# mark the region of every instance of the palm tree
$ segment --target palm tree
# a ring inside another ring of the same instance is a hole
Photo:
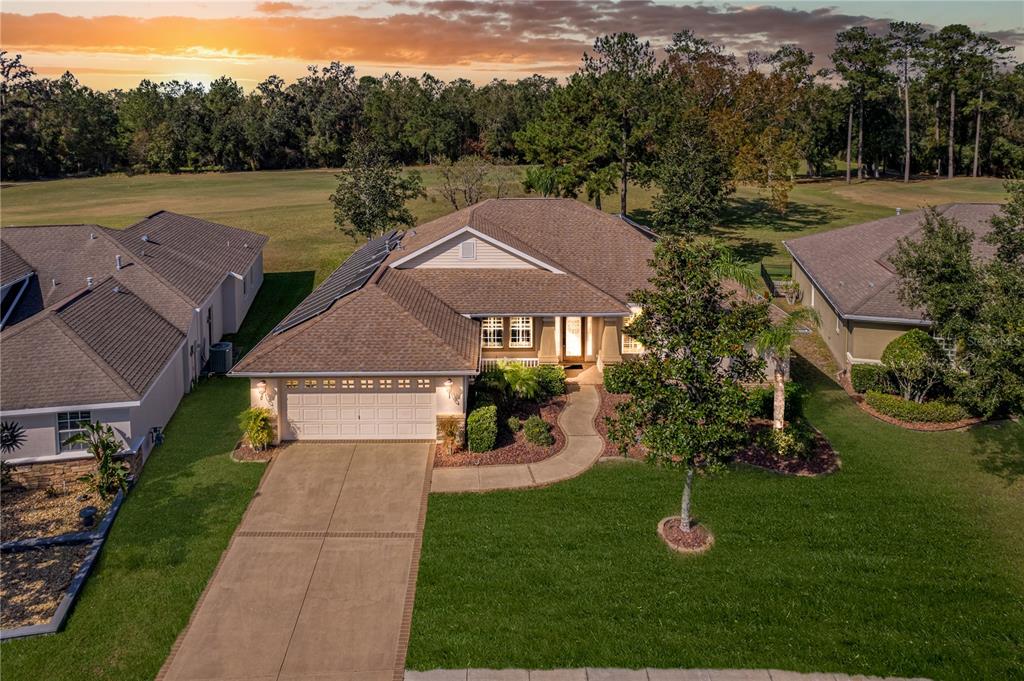
[[[82,422],[80,426],[82,430],[66,440],[65,445],[83,444],[96,461],[97,467],[96,472],[81,476],[80,480],[91,485],[104,501],[108,500],[116,488],[125,491],[127,487],[129,469],[125,463],[114,458],[125,451],[122,441],[118,438],[111,427],[97,422]]]
[[[783,320],[765,330],[759,337],[756,344],[757,350],[774,364],[774,385],[773,430],[783,430],[785,415],[785,376],[792,344],[796,337],[802,324],[813,324],[816,328],[820,323],[820,317],[816,311],[810,308],[799,308],[789,313]]]

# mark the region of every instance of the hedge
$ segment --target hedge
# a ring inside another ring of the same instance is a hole
[[[866,392],[866,403],[880,413],[907,422],[927,422],[942,423],[959,421],[969,417],[969,412],[962,406],[955,403],[939,400],[935,400],[919,403],[906,400],[899,396],[880,393],[874,390]]]
[[[550,431],[551,427],[548,423],[539,416],[533,415],[526,419],[523,425],[524,434],[528,442],[540,446],[548,446],[554,443],[554,438]]]
[[[626,380],[628,369],[627,362],[620,364],[613,364],[604,366],[603,373],[603,381],[605,390],[610,393],[617,394],[622,394],[628,392]]]
[[[540,385],[542,398],[551,397],[565,394],[567,390],[565,371],[563,367],[556,365],[539,365],[533,369]]]
[[[752,390],[749,397],[749,405],[752,416],[756,418],[774,419],[774,387],[760,387]],[[803,415],[803,388],[797,383],[788,381],[785,385],[785,413],[784,417],[786,421],[793,421]]]
[[[495,445],[498,430],[497,423],[497,407],[492,404],[474,409],[467,418],[467,442],[469,450],[475,452],[484,452],[492,450]]]
[[[850,370],[850,381],[855,392],[864,393],[871,391],[883,393],[893,393],[893,386],[888,369],[883,366],[870,364],[853,364]]]

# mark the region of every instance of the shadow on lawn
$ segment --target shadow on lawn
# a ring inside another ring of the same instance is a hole
[[[970,452],[978,462],[981,469],[987,473],[997,476],[1010,486],[1024,476],[1024,427],[1012,421],[1006,420],[972,427],[969,432],[973,447]]]
[[[236,345],[236,358],[240,359],[246,353],[273,329],[273,327],[301,302],[313,289],[315,271],[298,271],[296,272],[278,272],[266,273],[261,288],[253,302],[241,329],[235,334],[225,335],[224,340],[232,342]]]

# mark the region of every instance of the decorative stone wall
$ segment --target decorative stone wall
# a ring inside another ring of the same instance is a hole
[[[81,477],[95,470],[95,461],[91,458],[75,460],[34,463],[16,465],[11,472],[12,486],[20,487],[28,489],[44,489],[51,486],[58,487],[66,483],[71,483],[76,481]],[[133,453],[123,457],[128,463],[132,474],[136,476],[141,472],[142,458],[140,454]]]

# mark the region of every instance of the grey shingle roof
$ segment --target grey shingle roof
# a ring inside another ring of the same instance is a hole
[[[188,333],[197,304],[208,297],[231,270],[242,274],[258,257],[266,238],[256,234],[183,216],[162,213],[122,232],[94,225],[64,225],[4,228],[0,234],[6,259],[12,251],[36,274],[22,302],[0,336],[2,375],[0,406],[4,410],[139,400],[143,396]],[[143,242],[140,235],[129,230],[149,225],[162,243]],[[116,269],[116,256],[121,255],[122,269]],[[247,241],[227,244],[241,237]]]
[[[923,311],[906,306],[898,297],[899,279],[889,260],[895,251],[897,240],[904,238],[914,239],[921,230],[924,212],[917,211],[787,241],[785,245],[797,263],[816,283],[842,316],[858,316],[916,321],[923,319]],[[982,259],[990,257],[994,249],[980,238],[990,231],[990,220],[1002,207],[998,204],[948,204],[937,208],[943,216],[954,219],[975,234],[974,256]]]
[[[4,241],[0,241],[0,286],[5,286],[8,284],[23,278],[32,272],[32,269],[8,243]]]

